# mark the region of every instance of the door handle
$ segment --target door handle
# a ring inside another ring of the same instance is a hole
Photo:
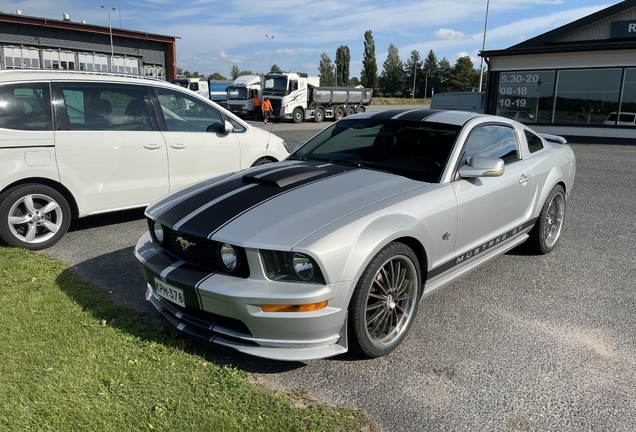
[[[170,146],[171,147],[175,149],[183,149],[187,146],[186,145],[185,143],[171,143]]]
[[[161,148],[161,144],[155,143],[145,143],[147,144],[143,144],[143,147],[150,150],[155,150]]]
[[[525,176],[527,175],[522,174],[519,180],[519,183],[525,186],[530,180],[532,178],[529,176]]]

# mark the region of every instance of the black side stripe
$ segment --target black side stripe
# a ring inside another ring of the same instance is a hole
[[[511,238],[516,236],[526,229],[533,226],[537,222],[537,217],[483,244],[478,247],[465,252],[429,271],[426,279],[429,280],[448,271],[454,267],[464,263],[469,260],[477,256],[482,256],[484,252],[493,247],[509,241]]]

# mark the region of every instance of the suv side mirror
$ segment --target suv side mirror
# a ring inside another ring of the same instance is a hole
[[[459,175],[464,178],[489,177],[497,177],[503,175],[505,169],[505,165],[502,159],[479,156],[473,156],[469,164],[462,166],[459,170]]]
[[[215,123],[217,122],[211,124],[207,127],[206,132],[211,132],[227,134],[231,133],[234,129],[232,123],[227,120],[225,120],[223,124],[219,123]]]

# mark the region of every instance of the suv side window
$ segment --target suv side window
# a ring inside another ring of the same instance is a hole
[[[40,131],[48,131],[52,130],[52,114],[50,90],[48,83],[20,83],[0,86],[0,128],[19,130]]]
[[[147,107],[140,87],[136,85],[101,83],[73,83],[61,82],[61,86],[70,124],[70,130],[95,131],[103,130],[122,131],[151,131],[152,127],[149,121]]]
[[[493,158],[500,158],[507,164],[519,160],[520,156],[519,148],[515,132],[512,128],[501,125],[484,125],[473,130],[467,140],[464,148],[466,157],[468,161],[474,156],[481,156]]]
[[[192,132],[206,132],[210,126],[221,131],[224,124],[220,111],[211,105],[200,100],[193,96],[171,89],[158,87],[154,87],[158,99],[161,105],[161,110],[165,119],[166,125],[169,131]]]
[[[530,153],[533,153],[544,148],[543,143],[541,139],[539,137],[527,130],[524,130],[528,146]]]

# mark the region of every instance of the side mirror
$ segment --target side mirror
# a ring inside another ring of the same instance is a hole
[[[470,164],[462,166],[459,170],[459,175],[464,178],[491,177],[498,177],[504,174],[505,169],[505,165],[502,159],[492,158],[480,156],[473,156],[471,159]]]
[[[216,122],[211,124],[207,127],[206,132],[210,132],[227,134],[231,133],[234,129],[232,123],[225,119],[224,124],[216,123]]]

